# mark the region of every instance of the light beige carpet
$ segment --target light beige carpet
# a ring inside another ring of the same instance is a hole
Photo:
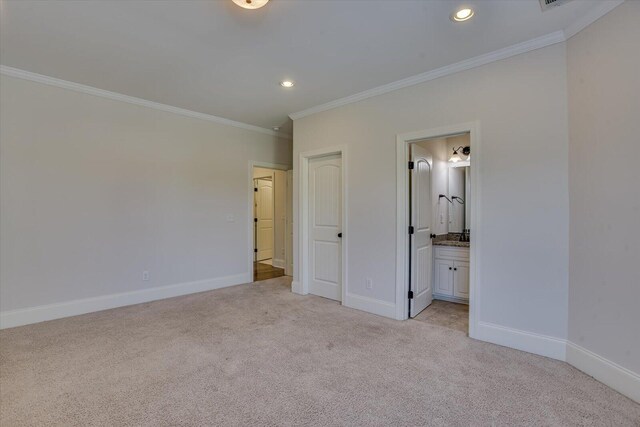
[[[418,321],[399,322],[345,308],[332,301],[312,296],[303,297],[290,293],[288,277],[251,284],[0,331],[0,425],[156,426],[177,425],[348,425],[563,426],[579,425],[610,426],[639,426],[640,406],[564,363],[469,339],[462,332]]]

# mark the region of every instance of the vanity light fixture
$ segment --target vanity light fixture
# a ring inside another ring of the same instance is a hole
[[[452,156],[449,158],[449,162],[454,163],[456,163],[462,160],[462,159],[458,153],[458,151],[461,151],[463,155],[467,156],[467,160],[469,160],[470,152],[470,147],[468,146],[464,147],[460,146],[460,147],[455,148],[454,147]]]
[[[269,0],[232,0],[235,4],[243,8],[248,9],[256,9],[260,8],[264,6],[268,3]]]
[[[462,8],[457,11],[453,13],[450,17],[452,21],[457,22],[461,22],[469,20],[470,18],[474,16],[474,12],[473,9],[469,8]]]
[[[289,80],[285,80],[280,82],[280,85],[285,88],[292,88],[295,84],[294,82]]]

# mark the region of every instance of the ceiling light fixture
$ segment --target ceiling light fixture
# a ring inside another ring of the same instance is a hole
[[[460,22],[468,20],[472,17],[474,16],[474,11],[470,8],[462,8],[455,12],[451,15],[451,19],[456,22]]]
[[[292,88],[295,84],[294,82],[289,80],[285,80],[280,82],[280,85],[285,88]]]
[[[280,130],[280,127],[276,126],[275,126],[272,128],[274,132],[275,130],[276,132]]]
[[[268,3],[269,0],[232,0],[235,4],[243,8],[248,9],[256,9],[260,8],[264,6]]]

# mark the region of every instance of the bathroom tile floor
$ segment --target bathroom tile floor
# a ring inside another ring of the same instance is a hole
[[[468,334],[469,305],[455,303],[434,299],[431,305],[421,312],[421,313],[413,319],[427,323],[434,324],[463,332]]]

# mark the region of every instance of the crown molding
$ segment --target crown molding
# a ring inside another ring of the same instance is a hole
[[[307,109],[288,115],[292,120],[296,120],[314,114],[384,94],[404,88],[423,83],[442,77],[471,69],[517,55],[565,41],[564,33],[560,30],[552,33],[527,41],[468,59],[407,78],[384,85]]]
[[[597,7],[591,10],[587,14],[576,21],[564,30],[565,39],[567,40],[574,36],[587,27],[614,9],[624,3],[624,0],[609,0],[607,1],[599,2]]]
[[[407,78],[361,92],[326,103],[315,106],[289,115],[293,121],[307,116],[339,107],[404,88],[423,83],[442,77],[471,69],[497,61],[555,44],[564,42],[624,2],[624,0],[609,0],[601,3],[587,14],[566,29],[550,33],[546,35],[478,56]]]
[[[264,128],[220,117],[193,111],[126,95],[97,88],[64,80],[19,69],[3,65],[0,65],[0,74],[12,77],[44,84],[74,91],[82,93],[114,100],[188,117],[207,121],[277,137],[291,140],[292,136]]]

